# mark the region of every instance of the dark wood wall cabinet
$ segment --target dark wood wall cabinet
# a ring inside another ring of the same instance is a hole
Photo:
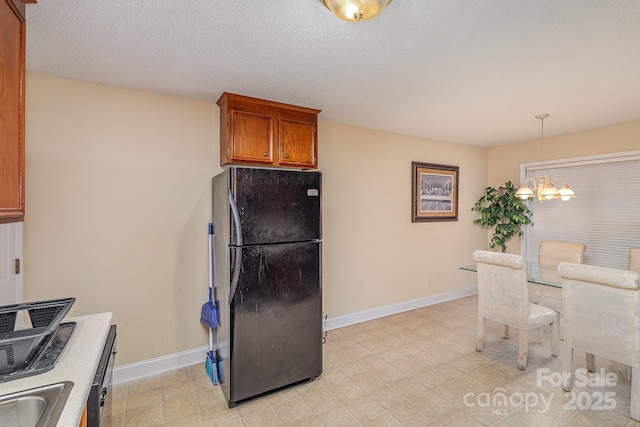
[[[220,165],[243,165],[270,166],[305,169],[317,169],[317,120],[320,110],[313,109],[238,95],[224,92],[217,102],[220,109]]]
[[[0,223],[23,221],[25,208],[24,204],[25,138],[24,128],[25,114],[25,49],[26,37],[25,4],[20,0],[0,0],[0,159]]]

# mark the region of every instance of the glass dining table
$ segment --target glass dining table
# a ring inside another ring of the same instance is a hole
[[[527,276],[527,280],[529,283],[551,287],[556,288],[562,288],[562,280],[560,275],[557,271],[557,266],[553,265],[546,265],[532,262],[528,262],[526,266]],[[477,265],[474,264],[458,267],[462,270],[474,272],[477,272]]]

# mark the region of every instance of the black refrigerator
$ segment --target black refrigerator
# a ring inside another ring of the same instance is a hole
[[[221,386],[230,408],[249,400],[300,383],[313,380],[322,373],[321,201],[321,173],[313,172],[237,167],[231,167],[213,178],[214,265],[222,323],[218,328],[218,345],[224,361],[226,380]]]

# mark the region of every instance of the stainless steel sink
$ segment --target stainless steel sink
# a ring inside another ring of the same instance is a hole
[[[73,386],[72,382],[67,381],[0,396],[0,426],[5,427],[35,427],[56,426],[67,399]]]

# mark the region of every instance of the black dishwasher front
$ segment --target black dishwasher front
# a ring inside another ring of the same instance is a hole
[[[117,351],[116,344],[116,325],[111,325],[109,332],[92,385],[87,403],[87,427],[110,426],[112,417],[112,373]]]

